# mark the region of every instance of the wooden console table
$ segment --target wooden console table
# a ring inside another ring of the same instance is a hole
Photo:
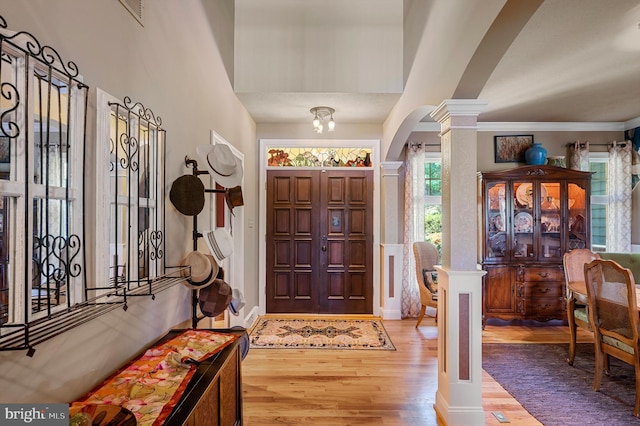
[[[186,425],[191,426],[215,426],[242,425],[243,421],[242,408],[241,352],[240,339],[236,339],[234,342],[216,354],[201,362],[194,375],[189,382],[182,396],[163,425],[170,426]],[[162,343],[171,339],[183,331],[181,330],[172,330],[155,344]],[[246,331],[228,330],[216,330],[212,331],[241,335]]]

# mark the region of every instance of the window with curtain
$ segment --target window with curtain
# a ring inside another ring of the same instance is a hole
[[[608,180],[608,153],[590,153],[589,158],[589,170],[593,172],[591,184],[591,246],[593,251],[601,252],[606,250],[607,232],[607,228]]]
[[[404,262],[403,269],[402,310],[401,314],[403,318],[418,316],[420,309],[419,289],[416,284],[415,267],[412,248],[413,241],[429,241],[433,243],[440,249],[441,245],[441,207],[442,185],[441,156],[440,152],[427,152],[424,145],[412,145],[406,150],[405,169],[405,195],[403,249]]]
[[[442,181],[441,158],[439,153],[425,153],[424,173],[425,177],[424,194],[425,199],[424,212],[424,240],[432,243],[437,246],[441,253],[442,207]]]
[[[628,142],[605,144],[609,147],[607,152],[589,152],[589,143],[575,142],[569,149],[569,163],[571,168],[579,170],[588,170],[593,172],[591,187],[591,246],[594,251],[630,251],[630,231],[632,168],[631,146]]]

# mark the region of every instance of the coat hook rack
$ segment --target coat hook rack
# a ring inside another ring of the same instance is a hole
[[[198,322],[206,317],[204,316],[198,316],[197,310],[198,302],[198,294],[197,290],[192,290],[192,302],[191,300],[192,308],[192,328],[197,328]],[[191,159],[186,154],[185,159],[185,164],[187,168],[192,168],[192,175],[197,176],[204,174],[211,174],[207,171],[202,171],[198,169],[198,161]],[[198,231],[198,226],[197,215],[193,215],[193,229],[192,234],[193,246],[193,250],[197,252],[198,239],[203,237],[202,233]],[[205,193],[226,193],[226,189],[209,189],[205,188]]]

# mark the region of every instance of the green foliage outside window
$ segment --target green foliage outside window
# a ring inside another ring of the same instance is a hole
[[[442,182],[441,163],[437,162],[426,162],[425,165],[425,195],[430,196],[442,196]]]
[[[591,242],[593,251],[598,251],[606,249],[606,232],[607,208],[606,204],[598,204],[594,203],[592,198],[591,211]],[[607,194],[608,163],[602,162],[590,161],[590,171],[594,173],[591,182],[591,196],[601,196]]]
[[[441,253],[442,236],[441,232],[442,228],[442,216],[441,205],[429,205],[425,207],[425,240],[431,242],[437,247],[439,252]]]

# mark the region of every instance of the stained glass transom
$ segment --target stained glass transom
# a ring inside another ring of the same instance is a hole
[[[304,147],[271,147],[268,151],[268,157],[267,162],[268,166],[281,167],[372,167],[371,160],[372,148],[359,148],[350,147],[338,148],[318,147],[314,148]]]

